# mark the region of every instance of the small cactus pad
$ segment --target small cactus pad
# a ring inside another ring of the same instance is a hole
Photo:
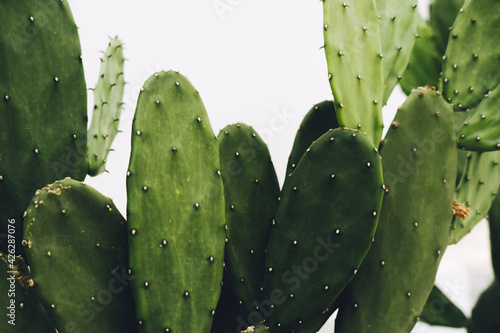
[[[408,64],[415,41],[414,37],[417,30],[417,19],[418,13],[416,0],[376,0],[377,12],[380,18],[380,36],[382,48],[383,60],[384,93],[383,104],[385,104],[394,88],[398,83]]]
[[[473,111],[457,132],[459,148],[477,151],[487,151],[500,150],[500,106],[500,85],[490,93],[484,96],[485,97]]]
[[[437,326],[442,326],[459,328],[466,327],[467,323],[467,318],[463,312],[435,285],[432,289],[430,294],[420,316],[420,321],[424,322],[430,325]]]
[[[496,280],[500,281],[500,197],[498,194],[492,204],[488,213],[488,218],[490,234],[491,254],[491,258],[493,266],[493,269]]]
[[[339,127],[335,112],[334,101],[323,101],[313,106],[307,113],[302,121],[296,134],[291,152],[288,161],[286,171],[286,176],[293,172],[293,171],[306,151],[313,142],[330,129],[334,129]]]
[[[131,154],[127,182],[130,259],[130,268],[137,278],[131,283],[137,308],[137,319],[140,332],[176,332],[205,333],[210,331],[214,312],[219,298],[223,273],[225,234],[224,196],[220,168],[218,144],[199,94],[185,77],[173,71],[155,73],[145,83],[139,95],[132,131]]]
[[[467,0],[460,11],[451,30],[443,65],[442,93],[446,100],[454,105],[455,110],[474,108],[488,92],[496,88],[500,82],[500,71],[496,70],[500,63],[500,45],[498,41],[500,37],[500,3],[495,0]]]
[[[443,100],[441,95],[433,90],[422,88],[414,91],[398,111],[381,147],[384,180],[387,186],[380,214],[380,219],[373,243],[356,276],[342,295],[339,313],[336,320],[336,333],[367,332],[409,332],[416,323],[432,288],[439,263],[448,244],[448,232],[453,213],[452,207],[456,174],[457,152],[452,107]]]
[[[33,287],[32,291],[42,303],[59,332],[135,332],[133,302],[127,274],[127,230],[125,220],[111,200],[87,185],[71,179],[66,179],[46,186],[42,189],[37,191],[25,214],[25,226],[23,243],[26,247],[26,255],[32,271]]]
[[[382,110],[384,91],[383,72],[382,68],[383,58],[379,27],[379,20],[376,9],[375,0],[328,0],[323,2],[324,16],[324,45],[329,74],[330,85],[333,92],[338,122],[342,126],[352,128],[360,127],[361,131],[366,132],[377,147],[383,131]]]
[[[473,309],[471,317],[467,327],[467,333],[495,333],[500,332],[500,304],[498,300],[500,299],[500,282],[496,280],[479,296],[476,304]]]
[[[87,109],[87,98],[78,33],[67,1],[49,0],[45,1],[28,0],[24,1],[0,1],[0,188],[0,234],[7,234],[7,219],[17,219],[16,238],[19,243],[22,239],[22,215],[36,190],[47,184],[68,176],[82,180],[87,173],[88,165],[86,155]],[[6,251],[7,247],[3,239],[0,239],[0,249]],[[21,254],[20,245],[16,253]]]
[[[445,55],[447,45],[450,35],[450,31],[457,16],[464,3],[464,0],[434,0],[430,6],[430,24],[434,32],[437,47],[440,55]]]
[[[30,282],[31,277],[29,273],[29,269],[22,258],[4,254],[0,252],[0,289],[2,293],[0,300],[0,306],[5,315],[0,321],[0,331],[3,333],[23,333],[27,332],[34,333],[57,333],[41,304],[36,300],[34,296],[29,294]]]
[[[500,186],[500,151],[494,152],[469,152],[462,179],[456,190],[455,202],[459,205],[453,218],[450,229],[450,244],[454,244],[458,242],[471,231],[473,227],[485,217],[488,212]]]
[[[332,312],[331,304],[354,276],[369,248],[376,229],[383,195],[383,185],[381,160],[377,150],[368,136],[357,130],[339,128],[326,132],[310,146],[293,173],[285,181],[280,202],[271,234],[266,257],[266,268],[264,286],[265,299],[261,307],[271,315],[265,321],[272,332],[302,332],[302,327],[321,326]]]
[[[418,87],[429,86],[437,86],[439,81],[442,63],[442,60],[436,45],[434,33],[429,24],[418,15],[417,16],[417,32],[415,35],[415,41],[408,65],[399,83],[403,91],[408,95],[410,94],[412,90]]]
[[[236,295],[249,312],[253,311],[260,296],[264,275],[264,257],[269,235],[277,208],[280,189],[276,173],[267,146],[252,127],[239,123],[227,126],[218,133],[218,140],[222,178],[224,187],[226,223],[227,227],[226,233],[227,239],[225,254],[225,268]]]
[[[125,82],[123,73],[124,61],[122,44],[116,36],[110,40],[108,47],[101,60],[101,66],[99,78],[96,86],[93,90],[94,96],[94,103],[92,119],[88,135],[88,145],[89,175],[94,176],[102,173],[105,169],[105,163],[112,143],[118,131],[119,120],[122,107],[123,94]]]

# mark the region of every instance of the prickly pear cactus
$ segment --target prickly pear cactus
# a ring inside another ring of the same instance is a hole
[[[500,282],[500,197],[498,194],[492,204],[488,213],[488,218],[490,234],[491,254],[492,264],[495,277]]]
[[[384,91],[384,80],[382,67],[383,57],[379,27],[379,18],[377,14],[375,0],[330,0],[323,1],[324,17],[324,46],[328,66],[330,85],[333,92],[338,122],[341,126],[358,129],[367,133],[376,146],[379,142],[383,131],[382,110]],[[354,26],[359,29],[345,29]]]
[[[0,331],[7,333],[22,333],[26,332],[41,333],[57,333],[41,304],[36,300],[34,296],[29,294],[29,281],[31,278],[28,268],[21,257],[13,257],[0,252],[0,289],[3,294],[0,298],[0,305],[6,316],[0,322]]]
[[[339,126],[335,112],[334,102],[327,100],[314,105],[307,113],[302,121],[296,134],[291,152],[287,162],[286,176],[292,173],[309,146],[318,138],[329,130],[332,129],[338,128]]]
[[[105,171],[105,165],[108,154],[111,149],[111,145],[118,131],[119,120],[122,107],[123,94],[125,82],[123,73],[124,61],[122,44],[116,36],[110,40],[108,47],[101,60],[101,66],[99,78],[96,86],[93,90],[94,96],[94,103],[92,119],[88,135],[88,145],[89,175],[94,176],[99,174]]]
[[[223,273],[225,237],[224,196],[221,176],[218,145],[199,94],[187,79],[177,72],[157,72],[146,81],[139,96],[132,131],[132,149],[127,180],[127,185],[130,256],[130,267],[135,276],[132,286],[137,309],[139,332],[209,332],[219,297]]]
[[[226,222],[227,228],[226,232],[227,240],[225,254],[225,268],[233,288],[239,300],[246,308],[249,313],[253,311],[258,304],[258,298],[263,283],[264,271],[264,257],[273,220],[277,208],[280,189],[276,173],[267,146],[253,128],[247,125],[239,123],[234,125],[228,125],[218,133],[218,140],[222,178],[224,187]]]
[[[385,104],[394,88],[399,82],[408,64],[415,41],[414,36],[417,30],[417,19],[418,13],[416,0],[376,0],[377,13],[379,17],[380,29],[380,36],[382,48],[383,59],[384,95],[383,104]]]
[[[463,208],[458,208],[450,227],[450,244],[457,243],[472,230],[474,226],[484,218],[488,212],[500,186],[500,151],[494,152],[469,152],[464,170],[464,174],[460,183],[456,190],[455,201]]]
[[[500,3],[495,0],[466,0],[455,21],[451,31],[443,65],[442,93],[446,100],[453,104],[455,109],[466,109],[475,107],[482,100],[484,95],[498,86],[500,82],[500,71],[492,69],[498,64],[498,56],[500,49],[498,42],[500,35]]]
[[[471,112],[470,116],[463,124],[457,132],[459,148],[477,151],[491,151],[500,149],[500,134],[498,130],[500,126],[500,115],[498,111],[498,106],[500,102],[500,85],[496,89],[484,96],[484,98],[475,109]]]
[[[266,317],[266,324],[272,332],[312,332],[311,326],[318,330],[333,312],[332,303],[356,273],[359,266],[370,246],[377,224],[383,193],[383,183],[380,157],[372,142],[366,135],[359,131],[341,128],[326,132],[309,147],[292,174],[286,179],[271,235],[266,256],[266,273],[264,285],[265,297],[260,309]]]
[[[134,321],[134,307],[127,272],[127,231],[126,222],[111,200],[85,184],[69,179],[65,179],[46,186],[36,192],[25,214],[25,226],[23,243],[26,247],[26,253],[32,272],[32,291],[42,303],[57,329],[60,333],[75,332],[136,332]]]
[[[87,96],[82,66],[80,45],[77,30],[67,1],[50,0],[46,1],[28,0],[24,1],[1,1],[0,6],[0,76],[0,169],[0,234],[7,234],[7,220],[16,218],[16,238],[19,243],[22,239],[22,216],[36,189],[63,177],[68,176],[81,180],[85,177],[88,167],[86,152],[87,112],[86,108]],[[0,249],[6,251],[6,243],[0,237]],[[16,253],[21,254],[20,245]]]
[[[358,274],[342,294],[340,308],[336,321],[335,333],[356,332],[383,332],[408,333],[416,323],[432,288],[439,263],[448,244],[448,232],[453,213],[452,207],[456,174],[457,152],[452,109],[437,92],[423,88],[414,91],[398,111],[381,147],[384,180],[387,186],[374,243],[359,269]]]

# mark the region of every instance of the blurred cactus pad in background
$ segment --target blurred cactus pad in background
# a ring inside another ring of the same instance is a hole
[[[123,41],[112,37],[102,55],[98,80],[92,91],[94,103],[89,108],[78,31],[67,1],[55,0],[0,1],[0,303],[3,310],[0,332],[46,332],[237,333],[245,332],[316,333],[335,312],[335,333],[409,333],[420,319],[428,324],[467,329],[468,333],[500,333],[500,130],[500,2],[493,0],[433,0],[428,21],[417,12],[417,0],[322,0],[323,21],[317,23],[323,34],[328,82],[334,99],[317,102],[305,114],[296,135],[285,170],[276,170],[266,143],[253,127],[243,123],[230,124],[215,135],[200,93],[183,74],[171,70],[152,73],[139,90],[131,132],[131,149],[126,180],[127,211],[124,217],[111,200],[84,182],[103,173],[120,123],[125,83]],[[485,217],[489,220],[494,282],[481,294],[469,318],[434,284],[438,268],[448,245],[455,246]],[[397,85],[408,95],[398,110],[384,137],[382,108]],[[276,173],[286,174],[281,187]]]

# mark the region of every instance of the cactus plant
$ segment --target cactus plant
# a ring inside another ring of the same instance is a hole
[[[116,37],[110,40],[108,47],[101,60],[101,68],[97,86],[93,89],[94,95],[94,103],[92,119],[88,135],[88,147],[89,175],[95,176],[101,173],[105,170],[105,165],[107,157],[111,149],[111,145],[118,131],[118,127],[122,104],[124,87],[125,83],[123,69],[124,65],[123,46],[119,39]]]
[[[483,293],[469,320],[434,284],[437,268],[448,244],[458,242],[489,212],[493,265],[498,280],[498,154],[499,130],[495,111],[500,80],[497,68],[499,4],[492,0],[466,0],[434,1],[429,22],[418,16],[415,1],[364,0],[354,1],[323,0],[324,47],[334,100],[317,103],[304,117],[290,153],[284,186],[280,189],[268,147],[251,127],[240,123],[227,126],[215,137],[199,93],[183,75],[173,71],[153,73],[140,91],[132,128],[131,153],[127,179],[127,222],[110,200],[80,181],[87,175],[101,174],[118,127],[124,87],[122,43],[113,38],[103,58],[99,80],[94,92],[94,108],[90,130],[86,132],[85,89],[78,36],[67,2],[50,0],[43,4],[28,0],[0,4],[0,60],[0,193],[2,217],[0,233],[24,234],[24,251],[18,251],[11,236],[0,248],[22,254],[16,259],[0,254],[1,285],[15,290],[17,328],[0,323],[1,331],[66,332],[228,332],[315,333],[338,307],[335,332],[410,332],[419,316],[427,323],[458,327],[467,326],[470,332],[495,330],[496,312],[483,310],[497,307],[498,281]],[[382,108],[398,81],[409,95],[394,119],[382,142]],[[14,230],[7,225],[21,218],[25,208],[24,225]],[[437,299],[446,309],[440,314],[431,307]],[[4,274],[12,274],[13,267],[18,281],[11,285]],[[11,301],[3,295],[0,303],[7,307]]]
[[[199,94],[185,77],[173,71],[155,73],[145,83],[139,95],[132,131],[132,149],[127,180],[127,219],[129,224],[130,266],[135,278],[132,282],[132,288],[137,308],[137,322],[141,332],[173,331],[190,332],[209,332],[220,293],[223,271],[225,237],[224,198],[223,186],[221,177],[218,145]],[[155,163],[144,162],[155,159]]]
[[[135,332],[133,303],[129,281],[134,279],[127,276],[127,227],[126,222],[111,200],[85,184],[70,179],[66,179],[49,185],[37,191],[25,214],[25,226],[23,244],[26,248],[26,254],[33,273],[30,282],[32,290],[45,307],[59,332],[89,331],[124,332]]]

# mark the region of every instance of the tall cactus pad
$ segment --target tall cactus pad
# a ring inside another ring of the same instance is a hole
[[[132,284],[137,309],[138,323],[141,332],[209,332],[219,297],[223,271],[225,237],[224,196],[220,168],[218,145],[199,94],[187,79],[177,72],[170,71],[156,73],[146,81],[139,96],[133,127],[131,156],[127,181],[128,210],[130,253],[130,266],[136,277]]]
[[[338,128],[339,126],[335,112],[334,101],[323,101],[313,106],[308,112],[302,121],[296,134],[291,152],[288,161],[286,169],[286,175],[292,173],[309,146],[317,139],[329,130],[332,129]]]
[[[478,151],[487,151],[500,150],[500,134],[498,130],[500,127],[500,85],[489,94],[488,93],[485,97],[475,109],[465,123],[459,129],[457,133],[458,137],[458,147],[464,149]]]
[[[417,14],[417,32],[415,36],[415,41],[407,68],[404,73],[400,82],[400,86],[405,93],[409,95],[413,89],[426,86],[437,86],[439,81],[442,63],[442,60],[435,42],[435,38],[434,33],[430,25]]]
[[[119,120],[122,107],[123,94],[125,82],[123,73],[124,61],[122,45],[119,39],[116,37],[110,40],[108,47],[101,60],[101,66],[99,78],[96,86],[94,90],[94,105],[91,125],[88,134],[88,145],[89,175],[94,176],[99,174],[105,171],[105,164],[112,143],[118,131]]]
[[[86,106],[87,96],[81,59],[81,52],[77,30],[67,1],[50,0],[46,1],[28,0],[24,1],[1,1],[0,7],[0,80],[0,233],[6,233],[7,221],[14,218],[21,222],[23,213],[30,201],[35,190],[66,176],[81,179],[85,177],[88,167],[86,156],[87,111]],[[16,226],[16,239],[22,240],[22,224]],[[1,243],[0,248],[6,250],[6,243]]]
[[[500,298],[500,281],[494,281],[480,296],[472,311],[471,319],[468,325],[468,333],[495,333],[500,331],[500,304],[498,301]]]
[[[334,0],[327,0],[323,2],[324,14],[324,46],[328,67],[330,84],[333,92],[338,121],[341,126],[358,129],[367,133],[376,146],[379,142],[383,131],[382,109],[384,90],[382,63],[383,56],[380,38],[379,25],[379,20],[376,9],[375,0],[350,0],[346,1]]]
[[[492,204],[488,213],[488,218],[490,234],[491,256],[494,274],[496,279],[500,282],[500,196],[497,195],[495,199]]]
[[[225,260],[225,268],[236,295],[249,312],[253,311],[261,294],[260,290],[262,286],[264,274],[264,257],[270,231],[277,207],[280,188],[267,146],[258,135],[254,129],[244,124],[228,125],[219,132],[218,139],[222,177],[224,188],[226,220],[227,228],[226,234],[228,241],[226,245]]]
[[[496,70],[500,63],[500,45],[498,41],[500,37],[500,3],[495,0],[467,0],[457,17],[450,33],[450,37],[446,51],[443,69],[442,91],[446,100],[453,104],[455,109],[466,109],[475,107],[488,92],[496,88],[500,82],[500,71]]]
[[[500,151],[480,153],[478,152],[470,152],[467,158],[464,174],[460,183],[456,190],[456,202],[466,208],[465,214],[458,214],[453,217],[452,223],[450,229],[450,244],[455,244],[471,231],[473,227],[485,217],[495,198],[500,184]]]
[[[453,213],[452,207],[456,174],[457,152],[452,109],[437,92],[427,89],[418,89],[413,92],[398,111],[383,143],[381,151],[385,182],[388,187],[383,202],[379,224],[373,244],[358,273],[343,295],[336,323],[336,333],[355,332],[409,332],[416,322],[432,289],[438,265],[448,244],[448,232]]]
[[[436,286],[434,286],[428,298],[421,315],[420,316],[420,321],[424,322],[430,325],[439,326],[453,327],[457,328],[466,327],[468,319],[462,311]]]
[[[66,179],[44,187],[36,193],[25,214],[24,244],[34,283],[33,291],[44,306],[57,329],[61,333],[81,331],[86,332],[135,332],[133,302],[126,269],[127,255],[127,233],[126,222],[111,200],[85,184],[70,179]]]
[[[269,313],[273,312],[266,322],[272,332],[309,331],[301,328],[315,325],[322,326],[332,312],[332,303],[353,277],[367,252],[376,229],[383,195],[383,183],[380,157],[371,140],[360,131],[340,128],[327,132],[310,146],[293,173],[286,180],[282,191],[282,195],[271,234],[266,257],[266,275],[264,285],[265,299],[261,308],[265,308]]]
[[[416,0],[376,0],[377,12],[380,17],[380,37],[382,45],[383,63],[384,93],[383,104],[385,104],[394,88],[399,82],[408,64],[415,41],[414,37],[417,30],[417,19],[418,13]]]
[[[39,333],[56,333],[55,329],[48,318],[46,313],[41,304],[37,301],[33,295],[29,295],[29,281],[31,278],[28,268],[21,257],[15,258],[0,252],[0,289],[2,292],[0,299],[0,307],[4,311],[4,316],[0,322],[0,331],[4,333],[22,333],[26,332]]]

